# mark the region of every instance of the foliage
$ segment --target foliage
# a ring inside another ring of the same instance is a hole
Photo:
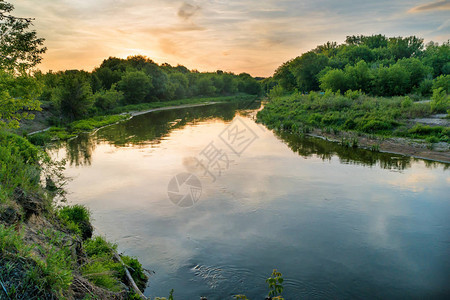
[[[450,97],[445,90],[441,87],[437,89],[433,90],[433,94],[432,99],[430,104],[431,110],[431,112],[436,113],[440,113],[438,112],[444,113],[448,111],[446,110],[450,110]]]
[[[122,91],[117,91],[115,85],[108,90],[101,90],[94,94],[94,103],[95,107],[101,111],[107,111],[112,109],[116,107],[121,103],[122,103],[124,99],[124,95]]]
[[[14,8],[13,5],[3,0],[0,0],[0,69],[7,70],[11,70],[15,72],[21,73],[38,64],[41,60],[41,55],[46,51],[46,47],[42,47],[44,39],[37,37],[36,31],[30,29],[32,25],[32,18],[22,18],[16,17],[11,14]]]
[[[316,48],[282,64],[275,72],[272,79],[274,85],[278,84],[288,92],[300,91],[304,93],[321,89],[325,91],[329,89],[334,92],[339,91],[344,92],[349,89],[362,91],[368,94],[380,96],[388,96],[405,95],[412,92],[427,95],[431,93],[430,80],[441,75],[446,75],[450,73],[450,63],[448,59],[450,52],[450,47],[448,42],[441,45],[430,43],[424,47],[423,40],[414,36],[406,37],[389,37],[380,34],[369,36],[348,36],[344,44],[339,45],[334,42],[328,42]],[[443,79],[438,79],[433,88],[437,88],[442,86],[447,87]]]
[[[283,289],[284,289],[282,284],[284,280],[282,277],[282,274],[275,269],[274,269],[270,278],[269,277],[266,281],[269,287],[269,297],[275,297],[272,299],[277,299],[281,300],[283,299],[281,296]]]
[[[59,217],[69,230],[70,230],[74,233],[81,235],[84,240],[92,236],[92,230],[93,232],[92,226],[90,223],[90,218],[91,214],[87,207],[78,204],[71,206],[65,206],[58,210],[58,215]]]
[[[442,90],[438,88],[431,103],[415,103],[408,97],[396,97],[390,98],[370,97],[357,91],[348,91],[343,95],[329,91],[322,94],[314,92],[307,95],[303,95],[296,93],[290,95],[274,98],[266,104],[263,110],[258,113],[258,120],[265,123],[268,127],[280,130],[293,131],[301,133],[311,127],[322,128],[331,131],[352,130],[372,134],[391,135],[423,139],[431,135],[442,141],[449,141],[448,131],[438,125],[428,132],[408,127],[408,119],[425,117],[436,111],[444,111],[449,108],[448,97]]]
[[[38,164],[39,156],[40,154],[37,148],[25,139],[16,135],[2,131],[0,131],[0,202],[6,202],[12,195],[15,189],[19,187],[26,190],[32,191],[36,191],[39,187],[41,168]]]
[[[118,89],[123,92],[125,102],[131,104],[136,103],[140,103],[144,102],[147,98],[150,90],[153,86],[150,78],[142,71],[131,71],[125,73],[125,74],[118,83]]]
[[[52,99],[62,115],[66,117],[70,120],[75,120],[87,115],[94,102],[94,100],[91,87],[88,80],[83,75],[76,71],[67,71],[62,74],[58,85],[53,92],[53,99]]]
[[[17,76],[10,72],[0,70],[0,129],[6,126],[12,128],[19,128],[19,121],[23,119],[31,119],[35,116],[31,114],[28,111],[40,110],[40,102],[36,99],[41,91],[41,85],[36,79],[25,74]]]

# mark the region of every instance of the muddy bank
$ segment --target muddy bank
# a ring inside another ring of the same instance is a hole
[[[417,158],[432,160],[446,163],[450,163],[450,144],[443,142],[432,144],[422,141],[405,138],[397,137],[384,138],[371,136],[362,133],[344,132],[335,133],[329,132],[319,129],[315,129],[307,135],[322,138],[334,142],[356,144],[357,147],[377,151],[410,156]]]

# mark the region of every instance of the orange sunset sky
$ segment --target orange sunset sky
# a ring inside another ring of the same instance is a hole
[[[34,24],[39,36],[45,37],[48,50],[39,69],[45,71],[49,70],[82,69],[90,71],[101,63],[106,57],[113,56],[125,58],[130,55],[143,54],[158,63],[168,62],[173,65],[182,64],[189,68],[204,71],[214,71],[218,69],[237,73],[246,72],[256,76],[270,76],[281,63],[330,40],[342,43],[347,35],[383,33],[388,36],[405,36],[414,35],[424,38],[426,42],[433,41],[442,43],[450,39],[450,1],[380,0],[376,1],[348,0],[333,1],[329,0],[305,0],[301,1],[279,0],[191,0],[187,1],[157,0],[20,0],[10,2],[16,6],[15,15],[35,18]]]

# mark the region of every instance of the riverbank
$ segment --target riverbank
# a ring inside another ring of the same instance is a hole
[[[440,114],[439,125],[425,125],[421,120],[435,120],[436,112],[432,111],[433,101],[425,102],[414,102],[408,97],[397,97],[389,98],[371,97],[355,92],[351,94],[341,95],[328,92],[324,94],[312,93],[308,95],[294,94],[270,99],[265,105],[264,109],[258,113],[258,121],[263,123],[271,129],[315,136],[337,142],[349,147],[359,147],[371,150],[393,153],[450,163],[450,129],[446,118],[447,114]],[[444,109],[449,105],[445,104]]]
[[[74,137],[83,132],[88,132],[125,121],[135,116],[152,112],[166,110],[178,109],[211,105],[219,103],[227,103],[237,101],[247,101],[257,99],[252,95],[237,95],[232,96],[209,98],[187,99],[164,102],[159,102],[145,103],[134,105],[129,105],[116,108],[107,115],[97,116],[72,122],[62,126],[54,126],[42,128],[42,124],[46,122],[40,117],[36,118],[38,124],[33,124],[33,121],[25,122],[25,126],[21,130],[33,144],[43,146],[47,143],[59,140],[66,140]]]
[[[310,136],[324,139],[332,142],[339,143],[347,147],[354,147],[366,149],[372,151],[376,151],[402,155],[423,159],[436,161],[446,163],[450,163],[450,146],[448,143],[442,142],[431,144],[420,141],[407,138],[395,137],[381,137],[371,136],[359,133],[349,132],[343,132],[335,133],[320,129],[314,128],[311,132],[306,134]]]
[[[62,174],[62,165],[51,161],[47,154],[23,138],[13,134],[0,131],[0,214],[0,299],[139,299],[139,289],[144,290],[148,279],[137,259],[116,253],[117,246],[108,242],[102,237],[93,235],[90,212],[86,207],[80,205],[64,206],[56,205],[64,199],[64,178]]]

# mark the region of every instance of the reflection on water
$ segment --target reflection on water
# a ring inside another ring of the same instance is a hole
[[[248,102],[221,104],[175,110],[158,111],[150,114],[139,115],[126,122],[103,128],[94,134],[82,134],[64,144],[67,154],[67,159],[71,165],[90,165],[92,153],[98,143],[105,142],[118,147],[127,147],[151,145],[159,144],[171,131],[182,128],[189,124],[194,125],[200,122],[216,119],[225,121],[231,121],[238,111],[241,116],[252,115],[252,110],[259,109],[261,102]],[[297,135],[285,132],[275,134],[295,152],[306,158],[313,156],[317,156],[324,160],[330,160],[336,155],[342,163],[370,166],[379,165],[383,168],[402,170],[410,167],[412,161],[420,160],[411,157],[387,153],[369,151],[357,148],[343,147],[337,143],[330,142],[323,139]],[[443,166],[446,170],[450,165],[424,160],[425,165],[429,167],[436,167]]]
[[[411,162],[421,160],[412,157],[380,152],[376,152],[368,151],[364,149],[348,147],[344,147],[337,143],[330,142],[320,138],[307,137],[285,132],[281,132],[276,135],[290,147],[293,151],[306,158],[314,156],[317,156],[324,160],[330,160],[335,156],[339,157],[340,161],[347,164],[357,164],[367,166],[372,166],[379,165],[385,169],[392,169],[403,170],[411,167]],[[450,165],[432,161],[424,161],[427,167],[438,167],[443,166],[446,170]]]
[[[254,123],[251,111],[241,112],[245,105],[226,104],[145,114],[122,123],[104,128],[91,135],[81,136],[52,151],[54,156],[69,158],[66,174],[74,179],[69,183],[69,201],[86,205],[92,210],[97,234],[104,234],[119,244],[119,250],[139,257],[146,268],[155,271],[145,294],[153,297],[166,295],[173,287],[176,299],[198,299],[202,295],[212,299],[231,299],[233,294],[245,293],[250,299],[264,299],[267,289],[264,281],[274,268],[280,269],[285,278],[285,299],[313,298],[442,298],[450,293],[448,282],[450,275],[450,198],[450,175],[448,165],[400,156],[347,148],[317,138],[304,138],[283,133],[278,135]],[[200,200],[191,208],[180,208],[169,201],[166,187],[173,176],[186,171],[190,160],[197,155],[228,126],[237,115],[259,136],[240,157],[234,156],[228,170],[214,182],[199,175],[203,188]]]

